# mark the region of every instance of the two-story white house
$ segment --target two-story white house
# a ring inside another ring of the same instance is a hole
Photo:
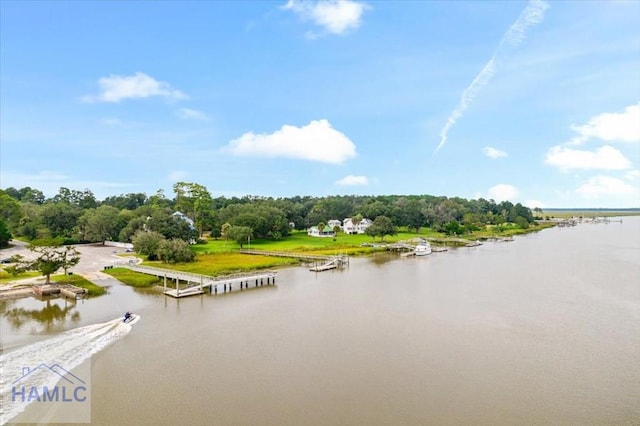
[[[343,222],[343,232],[347,234],[364,234],[367,228],[373,223],[370,219],[364,218],[359,222],[355,223],[351,218],[346,218]]]
[[[340,220],[332,219],[327,222],[327,224],[330,228],[334,229],[337,227],[341,229],[342,229],[342,223]]]
[[[189,225],[191,229],[195,229],[195,226],[194,221],[183,213],[178,211],[176,211],[171,215],[177,218],[181,219],[187,222]]]

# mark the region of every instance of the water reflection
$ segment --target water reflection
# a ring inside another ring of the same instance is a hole
[[[384,253],[376,253],[366,258],[369,261],[376,266],[382,266],[388,263],[396,260],[400,258],[400,254],[398,253],[382,252]]]
[[[67,323],[67,319],[76,324],[80,321],[81,317],[80,313],[76,310],[76,302],[65,299],[59,299],[43,299],[42,300],[32,299],[28,301],[24,299],[20,301],[7,301],[0,303],[0,313],[12,330],[17,331],[29,324],[37,326],[36,332],[43,333],[49,333],[66,329],[70,324]],[[37,305],[32,308],[33,304]]]

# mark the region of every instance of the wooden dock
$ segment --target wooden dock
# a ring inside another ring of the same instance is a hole
[[[219,277],[204,275],[153,267],[133,265],[119,265],[133,271],[156,276],[163,279],[164,287],[164,294],[176,298],[198,295],[206,293],[217,294],[222,294],[234,291],[241,291],[246,289],[272,285],[275,285],[276,277],[276,272],[271,271],[241,274]]]
[[[277,251],[270,251],[250,249],[241,249],[238,253],[245,254],[268,256],[282,257],[293,258],[298,259],[310,262],[317,262],[328,261],[332,260],[334,256],[323,255],[319,255],[300,253]]]
[[[340,268],[344,266],[349,264],[349,260],[348,256],[333,256],[323,264],[319,265],[315,265],[308,270],[315,272],[320,272]]]

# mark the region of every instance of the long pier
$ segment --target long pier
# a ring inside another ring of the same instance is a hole
[[[163,279],[164,285],[164,294],[176,298],[202,294],[206,292],[213,294],[222,294],[233,291],[240,291],[254,287],[261,287],[267,285],[275,285],[276,277],[276,272],[270,271],[258,273],[240,274],[222,277],[218,277],[153,267],[127,264],[120,265],[137,272],[156,276]],[[174,288],[169,287],[169,281],[175,284]],[[187,283],[181,287],[181,282]]]
[[[306,262],[315,264],[309,270],[313,272],[321,272],[342,267],[349,264],[349,256],[341,254],[333,256],[327,255],[319,255],[278,251],[269,251],[245,249],[241,249],[239,253],[257,255],[283,257],[293,258],[302,260]]]
[[[328,261],[332,260],[335,256],[309,254],[289,252],[279,251],[271,251],[248,249],[241,249],[238,253],[245,254],[268,256],[283,257],[299,259],[311,262],[317,262]]]

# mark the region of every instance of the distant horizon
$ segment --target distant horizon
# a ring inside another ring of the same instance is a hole
[[[394,2],[299,0],[239,2],[221,0],[213,2],[0,2],[0,187],[30,187],[54,195],[59,188],[90,188],[99,200],[113,193],[155,193],[159,187],[168,193],[177,181],[198,182],[218,196],[241,197],[245,194],[272,194],[274,198],[309,192],[318,196],[385,194],[449,194],[468,199],[484,198],[543,208],[566,205],[572,208],[640,208],[640,2],[555,2],[539,0],[429,2]]]

